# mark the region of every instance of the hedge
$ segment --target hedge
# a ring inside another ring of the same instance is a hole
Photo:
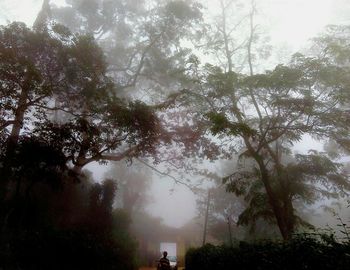
[[[337,243],[334,239],[325,236],[318,239],[307,236],[300,236],[288,242],[280,242],[266,241],[254,243],[240,242],[238,246],[234,247],[222,246],[215,246],[207,244],[200,248],[191,248],[186,254],[186,261],[185,266],[186,270],[227,270],[232,269],[237,270],[242,269],[277,270],[288,270],[315,269],[320,270],[327,269],[338,270],[350,269],[350,243]]]

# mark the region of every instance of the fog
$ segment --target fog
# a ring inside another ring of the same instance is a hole
[[[4,209],[0,208],[0,223],[11,244],[0,246],[0,252],[12,254],[7,248],[23,236],[15,232],[41,231],[46,233],[55,227],[53,246],[61,241],[56,232],[73,233],[72,241],[86,247],[100,243],[107,250],[117,250],[122,242],[123,250],[112,255],[131,261],[125,269],[135,269],[137,263],[151,266],[158,255],[160,242],[177,242],[180,250],[178,256],[183,265],[187,248],[208,243],[234,246],[240,241],[255,241],[261,239],[282,239],[289,242],[298,233],[318,234],[326,231],[339,242],[349,240],[350,148],[349,133],[350,0],[344,0],[175,0],[0,0],[0,83],[0,171],[4,180],[0,187],[0,202],[4,202]],[[32,237],[24,235],[25,247]]]
[[[281,54],[286,53],[290,54],[305,47],[310,38],[314,37],[323,30],[326,25],[331,24],[345,24],[350,22],[350,2],[345,0],[262,0],[257,2],[260,18],[260,25],[264,32],[268,35],[271,40],[271,44],[280,51],[275,56],[277,62],[286,57]],[[196,199],[191,190],[179,184],[175,185],[172,179],[167,177],[159,177],[156,172],[153,176],[153,184],[149,192],[151,194],[157,194],[146,208],[151,213],[162,218],[165,224],[171,226],[180,227],[196,216],[195,203]],[[0,23],[5,23],[13,21],[22,21],[31,26],[41,8],[42,0],[28,0],[24,1],[6,0],[0,0],[1,14],[0,19]],[[309,137],[295,145],[295,150],[304,152],[309,149],[310,144],[314,145],[312,149],[323,150],[321,145]],[[86,167],[93,173],[95,179],[102,179],[106,171],[108,171],[108,166],[100,166],[97,162]],[[215,1],[206,0],[204,3],[208,9],[210,15],[214,16],[220,12]],[[65,0],[53,0],[51,3],[58,6],[65,6]]]

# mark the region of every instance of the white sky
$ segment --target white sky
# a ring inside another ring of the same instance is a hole
[[[271,38],[272,43],[287,46],[290,51],[293,52],[303,47],[308,40],[322,30],[324,26],[331,23],[336,24],[341,24],[350,23],[350,0],[257,0],[258,7],[262,7],[259,12],[264,18],[266,22],[266,26],[269,30],[268,34]],[[152,187],[151,191],[155,196],[155,202],[150,206],[156,215],[162,217],[166,224],[178,227],[182,225],[195,215],[195,200],[191,193],[185,188],[181,186],[176,186],[175,191],[172,195],[169,191],[174,186],[170,179],[161,179]],[[43,1],[41,0],[0,0],[0,24],[5,24],[14,21],[22,21],[31,26],[34,21]],[[101,179],[106,168],[94,164],[88,167],[93,171],[96,178]],[[215,10],[214,0],[206,0],[209,6],[211,11]],[[66,1],[62,0],[52,0],[51,3],[61,5]],[[301,143],[298,147],[302,151],[306,150],[305,143]],[[313,142],[308,139],[308,145]],[[317,149],[321,146],[317,145]]]
[[[43,0],[0,0],[0,23],[5,24],[9,21],[24,21],[27,25],[31,26],[35,19],[37,14],[42,6]],[[66,2],[63,0],[52,0],[51,2],[57,5],[61,5]]]
[[[350,21],[350,0],[257,0],[257,6],[261,8],[259,12],[266,18],[270,28],[270,35],[275,41],[286,42],[297,46],[304,42],[321,30],[327,23],[345,23]],[[0,23],[2,24],[8,21],[20,20],[31,26],[42,4],[42,0],[0,0]],[[215,10],[216,0],[206,0],[210,9]],[[63,5],[66,0],[51,0],[51,3],[58,5]],[[348,15],[344,13],[348,11]]]
[[[287,42],[295,47],[300,46],[300,44],[305,42],[310,38],[322,30],[324,26],[331,22],[331,18],[332,6],[335,0],[269,0],[266,9],[267,11],[271,7],[270,12],[266,11],[266,14],[270,23],[272,32],[272,36],[275,41],[283,42]]]

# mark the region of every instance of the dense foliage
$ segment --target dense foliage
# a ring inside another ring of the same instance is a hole
[[[157,158],[157,146],[169,144],[171,135],[165,130],[155,109],[164,109],[168,103],[151,106],[124,91],[139,87],[140,82],[156,89],[170,85],[170,80],[176,81],[175,75],[182,66],[181,59],[187,54],[186,50],[177,50],[181,36],[188,32],[185,27],[200,18],[199,6],[179,1],[152,6],[136,7],[127,1],[107,4],[103,1],[70,1],[70,8],[51,8],[50,1],[45,1],[31,30],[22,23],[14,23],[0,27],[0,77],[1,83],[0,102],[0,187],[1,266],[8,268],[18,267],[26,269],[65,269],[73,267],[91,269],[132,269],[136,267],[136,244],[129,235],[130,216],[135,196],[129,188],[128,181],[118,174],[117,179],[95,184],[82,169],[91,162],[118,161],[143,156]],[[124,210],[114,209],[117,180],[123,193]],[[61,25],[56,22],[61,20],[66,26]],[[118,23],[111,22],[118,16]]]
[[[349,35],[349,27],[332,27],[328,33],[314,41],[313,47],[317,47],[319,51],[305,55],[298,53],[294,54],[288,63],[278,65],[270,70],[258,73],[252,61],[254,54],[251,50],[257,45],[254,41],[259,35],[255,32],[254,21],[255,7],[253,3],[247,23],[253,27],[248,31],[247,42],[238,49],[245,52],[247,61],[245,66],[249,71],[233,66],[235,53],[234,40],[227,17],[228,8],[233,8],[234,1],[220,1],[222,14],[217,26],[220,35],[215,36],[220,45],[220,61],[213,60],[211,64],[201,64],[199,60],[194,61],[189,73],[193,76],[193,86],[187,97],[196,106],[192,106],[193,117],[200,117],[200,123],[208,128],[217,141],[222,141],[220,150],[238,157],[231,173],[222,177],[228,191],[244,197],[248,207],[240,214],[238,224],[254,226],[262,219],[278,225],[282,238],[288,239],[302,226],[310,226],[300,215],[298,204],[306,205],[315,203],[318,199],[346,197],[350,188],[348,175],[343,166],[326,153],[315,151],[310,148],[308,153],[298,154],[294,153],[294,145],[308,136],[321,141],[332,140],[341,148],[346,149],[349,135],[349,112],[347,108],[349,93],[349,72],[348,51],[349,45],[345,37]]]
[[[212,26],[206,23],[201,4],[195,1],[169,0],[151,1],[135,0],[66,0],[67,5],[58,7],[45,0],[32,29],[19,21],[0,28],[0,268],[43,269],[135,269],[136,243],[129,235],[131,218],[139,222],[132,227],[134,233],[144,240],[144,245],[151,241],[149,232],[156,222],[161,229],[161,221],[136,212],[146,198],[144,194],[149,183],[132,162],[137,157],[143,165],[150,167],[162,164],[170,167],[163,173],[153,167],[160,174],[169,176],[172,167],[181,175],[212,177],[217,181],[206,206],[213,208],[209,223],[212,236],[233,245],[233,232],[240,233],[235,225],[247,225],[251,229],[243,232],[252,236],[255,228],[270,223],[278,228],[285,243],[266,242],[255,244],[241,243],[239,247],[214,247],[210,245],[188,252],[187,269],[227,268],[284,269],[299,268],[340,269],[349,263],[349,244],[325,237],[318,240],[308,237],[291,238],[301,226],[313,227],[301,214],[302,209],[320,200],[345,198],[350,192],[349,172],[339,158],[349,153],[350,112],[348,108],[350,100],[350,28],[346,26],[330,26],[325,34],[314,40],[309,54],[296,53],[285,63],[265,71],[256,64],[269,54],[269,45],[254,26],[257,13],[255,0],[244,6],[240,1],[218,0],[220,12]],[[133,173],[122,172],[122,167],[116,165],[112,176],[118,179],[92,179],[84,169],[89,163],[128,160],[134,169]],[[293,153],[293,146],[307,136],[326,143],[325,153],[309,149],[308,153]],[[195,166],[224,157],[233,163],[227,171],[212,174]],[[209,63],[202,63],[195,53],[206,55]],[[114,208],[119,203],[124,209]],[[178,183],[182,181],[170,176]]]
[[[0,171],[1,179],[0,206],[1,242],[2,265],[7,269],[17,266],[27,269],[55,269],[70,268],[69,264],[84,265],[89,269],[96,269],[103,265],[105,269],[115,269],[122,264],[125,269],[135,268],[135,253],[136,245],[128,234],[128,216],[113,211],[116,183],[110,180],[94,184],[81,169],[90,162],[100,160],[104,152],[119,148],[131,155],[150,150],[155,144],[158,122],[152,110],[140,101],[128,102],[116,97],[114,85],[106,75],[106,65],[103,54],[92,37],[72,35],[69,30],[57,25],[49,31],[42,32],[31,30],[21,23],[14,23],[0,28],[0,77],[2,85],[0,109],[1,119]],[[127,156],[121,151],[122,158]]]
[[[296,238],[288,242],[275,242],[269,241],[253,243],[240,242],[238,246],[234,247],[222,246],[214,246],[209,244],[197,249],[190,249],[186,255],[186,269],[190,270],[229,269],[258,269],[262,270],[267,269],[280,269],[284,270],[295,269],[337,269],[339,270],[347,268],[350,262],[349,254],[350,248],[349,243],[338,243],[332,237],[324,236],[319,239],[310,236],[304,235]]]
[[[7,164],[16,171],[12,176],[7,196],[3,202],[2,209],[2,226],[0,252],[1,250],[1,267],[8,270],[17,267],[24,269],[70,269],[83,267],[87,269],[121,269],[134,269],[136,265],[135,256],[136,245],[128,233],[128,228],[130,221],[126,213],[119,211],[113,211],[112,207],[116,189],[115,183],[110,179],[94,185],[85,174],[77,174],[67,166],[63,153],[53,145],[47,145],[37,138],[21,137],[15,150],[15,154]]]

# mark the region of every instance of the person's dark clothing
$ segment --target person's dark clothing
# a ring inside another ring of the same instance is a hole
[[[159,270],[169,270],[170,268],[170,263],[168,259],[164,257],[162,257],[159,261]]]

